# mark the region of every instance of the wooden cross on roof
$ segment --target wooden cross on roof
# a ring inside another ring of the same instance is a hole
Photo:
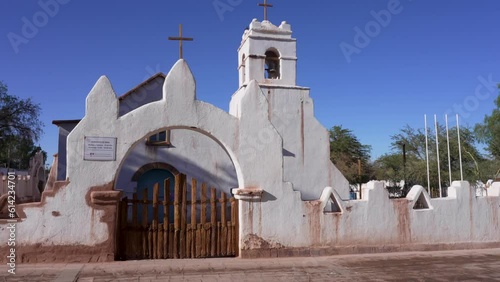
[[[268,5],[267,0],[264,0],[264,1],[263,5],[262,3],[258,4],[259,6],[264,7],[264,20],[268,21],[266,20],[268,20],[267,13],[267,8],[269,7],[273,7],[273,4],[269,4]]]
[[[180,24],[179,27],[179,36],[177,37],[169,37],[168,40],[169,40],[179,41],[179,54],[181,60],[183,57],[183,41],[192,41],[195,39],[191,38],[183,37],[182,28],[182,24]]]

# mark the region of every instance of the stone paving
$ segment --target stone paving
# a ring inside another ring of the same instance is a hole
[[[78,264],[19,264],[15,275],[9,274],[5,265],[0,266],[0,281],[274,281],[437,281],[500,281],[500,249],[427,252],[397,253],[298,258],[252,259],[223,258],[191,260],[160,260]]]

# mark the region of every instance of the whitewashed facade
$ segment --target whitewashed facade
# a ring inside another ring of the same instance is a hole
[[[466,182],[453,182],[448,198],[431,200],[421,186],[414,186],[406,199],[390,200],[383,183],[371,182],[366,185],[362,200],[349,201],[349,184],[330,161],[328,131],[316,120],[309,89],[296,85],[296,42],[292,35],[291,26],[284,21],[278,27],[267,21],[261,22],[254,20],[244,34],[238,53],[240,86],[231,99],[229,113],[196,99],[195,81],[187,62],[181,59],[172,68],[159,88],[150,88],[158,97],[143,105],[124,110],[121,103],[128,97],[118,98],[109,80],[102,76],[87,96],[85,117],[68,133],[66,144],[65,179],[54,183],[49,192],[43,194],[41,203],[20,206],[17,239],[26,260],[69,260],[113,260],[115,247],[116,204],[123,194],[119,189],[133,190],[132,174],[145,164],[153,162],[166,163],[190,175],[195,175],[230,191],[239,201],[239,253],[241,257],[287,256],[405,250],[421,250],[484,247],[500,247],[499,203],[499,187],[496,182],[487,197],[475,197]],[[116,143],[114,159],[106,161],[91,161],[83,159],[85,138],[90,136],[112,138]],[[171,130],[173,148],[157,148],[153,151],[145,145],[145,138],[166,130]],[[2,223],[2,237],[6,227]]]

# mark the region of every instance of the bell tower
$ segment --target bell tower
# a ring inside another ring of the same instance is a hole
[[[246,86],[250,81],[255,80],[261,85],[292,86],[296,86],[296,65],[297,61],[296,52],[296,39],[292,38],[291,26],[284,21],[280,26],[276,26],[267,20],[260,22],[255,18],[243,35],[241,44],[238,50],[239,58],[239,87]]]
[[[320,193],[318,189],[326,187],[334,187],[338,191],[342,192],[343,197],[348,197],[349,184],[347,180],[333,164],[330,159],[330,140],[328,130],[320,124],[314,115],[314,103],[308,87],[298,86],[296,78],[297,64],[296,39],[292,37],[291,27],[286,21],[276,26],[266,19],[267,15],[265,10],[264,19],[261,23],[255,18],[243,34],[240,46],[238,50],[239,72],[239,88],[231,97],[229,113],[240,120],[239,134],[240,150],[238,154],[238,158],[251,158],[263,150],[267,150],[270,139],[261,126],[252,127],[257,123],[256,116],[261,121],[267,119],[278,133],[276,137],[282,148],[281,155],[276,157],[281,159],[281,166],[276,168],[283,171],[282,181],[292,184],[294,191],[300,191],[302,200],[316,200]],[[264,0],[263,8],[273,7]],[[244,184],[254,187],[252,181],[248,181]],[[257,173],[251,177],[257,177]]]

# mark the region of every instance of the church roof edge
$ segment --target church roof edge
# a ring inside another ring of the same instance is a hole
[[[72,120],[53,120],[52,123],[53,124],[57,126],[64,124],[78,123],[82,120],[80,119],[74,119]]]
[[[157,73],[141,83],[135,87],[124,94],[118,97],[118,98],[120,101],[124,99],[140,88],[149,83],[155,79],[159,77],[166,78],[166,76],[164,73],[160,72]]]

